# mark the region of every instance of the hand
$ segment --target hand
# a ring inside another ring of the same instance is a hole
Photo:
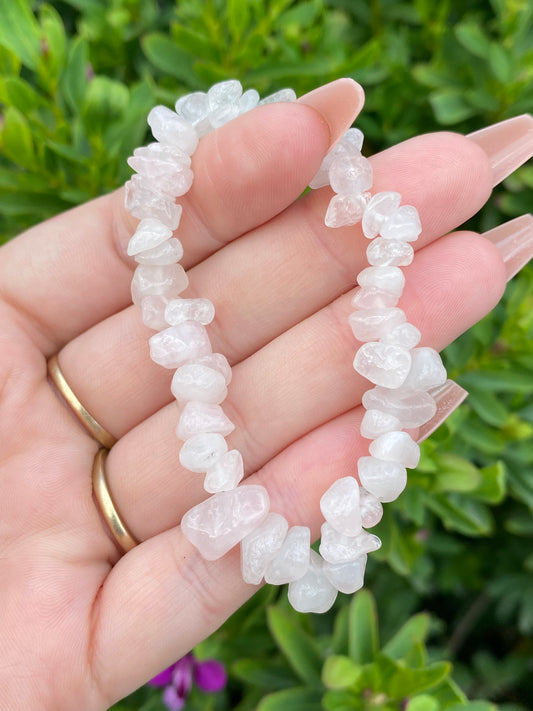
[[[256,590],[240,577],[238,548],[217,562],[206,563],[180,533],[180,516],[204,497],[202,477],[181,469],[178,460],[180,444],[174,434],[178,413],[169,390],[171,374],[149,360],[147,340],[151,334],[131,304],[130,285],[134,263],[125,252],[136,222],[124,212],[122,189],[29,230],[0,250],[2,347],[0,353],[0,560],[2,663],[0,667],[0,700],[5,708],[104,709],[150,678],[212,632]],[[178,234],[185,248],[184,266],[190,271],[189,295],[206,296],[216,304],[217,319],[208,327],[214,351],[224,352],[235,369],[224,411],[237,426],[228,443],[243,452],[248,480],[266,485],[273,508],[294,523],[310,525],[316,538],[320,526],[319,497],[334,479],[353,473],[355,461],[368,444],[358,436],[361,395],[368,386],[351,368],[355,344],[346,320],[357,273],[365,264],[365,240],[358,227],[328,230],[323,221],[331,190],[318,190],[297,199],[317,169],[331,142],[346,130],[362,106],[361,92],[346,79],[299,103],[261,106],[204,138],[193,158],[194,185],[182,203],[185,211]],[[495,306],[503,291],[507,272],[499,250],[486,238],[469,232],[451,233],[484,205],[496,178],[490,161],[505,144],[505,134],[489,143],[446,133],[420,136],[373,157],[374,190],[393,189],[418,208],[424,229],[414,264],[406,269],[407,285],[400,305],[423,334],[423,343],[441,349]],[[102,522],[91,494],[91,468],[98,445],[79,425],[46,378],[46,362],[55,352],[71,388],[97,420],[118,439],[106,462],[107,479],[117,507],[142,543],[121,558]]]

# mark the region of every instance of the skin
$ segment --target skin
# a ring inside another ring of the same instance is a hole
[[[180,533],[180,517],[203,498],[202,477],[183,470],[178,463],[179,442],[173,432],[179,415],[168,388],[172,374],[149,361],[147,342],[150,333],[131,304],[130,285],[135,263],[126,256],[126,246],[137,222],[124,211],[121,189],[33,228],[0,250],[0,433],[0,600],[1,655],[0,660],[0,700],[5,708],[102,710],[129,693],[210,634],[257,589],[241,581],[237,548],[217,562],[206,563]],[[365,265],[365,240],[358,227],[329,230],[322,222],[331,193],[328,188],[297,198],[317,170],[331,140],[327,110],[296,103],[263,106],[204,138],[193,158],[194,185],[182,202],[185,213],[179,230],[190,280],[187,296],[206,296],[216,304],[217,317],[209,329],[214,351],[224,352],[233,366],[233,380],[223,408],[237,427],[227,440],[245,456],[247,481],[267,486],[274,511],[284,514],[291,524],[309,524],[316,538],[320,527],[319,497],[333,480],[353,473],[356,457],[367,453],[368,442],[358,436],[361,394],[368,386],[350,366],[357,346],[346,323],[357,272]],[[481,235],[452,231],[479,210],[491,194],[493,178],[488,155],[467,137],[444,133],[420,136],[373,157],[374,190],[393,189],[418,208],[424,228],[400,305],[423,334],[422,344],[441,349],[486,314],[500,300],[506,273],[498,249]],[[97,445],[72,416],[46,378],[46,359],[56,352],[68,382],[93,416],[120,440],[109,455],[106,468],[111,492],[129,527],[143,543],[121,558],[105,529],[92,499],[90,473]]]

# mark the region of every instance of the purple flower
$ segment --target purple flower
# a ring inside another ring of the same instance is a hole
[[[164,687],[163,696],[163,702],[170,711],[180,711],[184,706],[194,681],[200,690],[207,692],[217,692],[225,687],[227,680],[225,668],[219,661],[212,659],[201,662],[197,661],[191,653],[189,653],[159,674],[150,681],[149,685],[156,687]]]

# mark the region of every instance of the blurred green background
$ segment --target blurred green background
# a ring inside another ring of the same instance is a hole
[[[0,240],[7,240],[23,228],[120,185],[130,175],[125,158],[147,138],[146,114],[157,101],[172,105],[178,96],[233,76],[264,95],[289,85],[300,94],[339,76],[351,76],[364,85],[368,101],[357,125],[366,133],[365,151],[370,154],[416,134],[445,129],[464,133],[523,112],[533,112],[533,3],[529,0],[370,0],[247,0],[159,0],[66,0],[47,3],[25,0],[0,0]],[[266,587],[195,652],[199,659],[217,657],[230,672],[226,690],[214,696],[192,689],[186,709],[381,711],[490,711],[527,711],[533,709],[533,354],[533,270],[529,265],[510,283],[501,305],[444,352],[449,374],[471,392],[467,401],[423,447],[422,462],[401,499],[388,507],[378,531],[385,546],[369,560],[366,591],[351,599],[341,594],[331,614],[305,617],[289,610],[283,591]],[[507,179],[468,226],[480,232],[533,209],[533,166],[531,162]],[[162,710],[161,691],[143,688],[115,709]]]

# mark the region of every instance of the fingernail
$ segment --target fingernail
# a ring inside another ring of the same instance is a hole
[[[419,429],[417,441],[419,443],[429,437],[466,398],[469,393],[452,380],[448,379],[445,384],[432,390],[431,393],[437,405],[437,410],[433,418]]]
[[[523,114],[482,129],[468,135],[468,138],[476,143],[486,152],[489,157],[493,171],[493,186],[498,184],[533,156],[533,115]]]
[[[358,83],[349,78],[341,78],[320,87],[300,97],[298,102],[312,107],[319,113],[328,126],[330,134],[330,147],[334,145],[346,132],[360,112],[364,104],[364,91]]]
[[[486,232],[482,235],[498,247],[506,267],[507,281],[517,274],[533,257],[533,215],[527,214],[516,218]]]

